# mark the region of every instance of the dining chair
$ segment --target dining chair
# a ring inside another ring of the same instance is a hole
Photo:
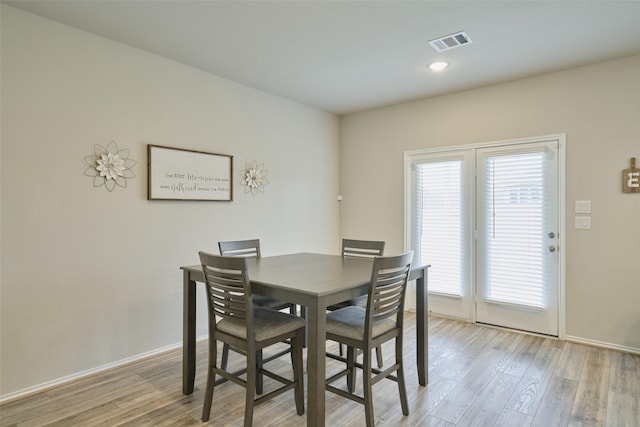
[[[384,252],[385,242],[383,241],[355,240],[353,239],[343,239],[341,252],[343,257],[372,258],[376,256],[382,256]],[[327,307],[327,310],[334,311],[347,306],[357,306],[366,307],[367,301],[367,296],[365,295]],[[381,347],[376,347],[377,364],[380,369],[383,365],[383,357]],[[343,355],[343,348],[340,344],[340,355]]]
[[[229,241],[224,241],[218,242],[219,251],[221,256],[226,256],[248,258],[261,258],[260,239],[249,239],[251,240]],[[297,309],[296,305],[260,295],[252,295],[253,305],[257,307],[261,307],[276,310],[288,309],[291,314],[297,314]],[[238,349],[232,348],[226,342],[223,346],[221,365],[223,369],[227,369],[230,348],[239,353],[244,354]],[[263,382],[262,375],[258,375],[256,385],[258,394],[262,394],[263,386]],[[270,356],[267,362],[286,354],[287,350]],[[257,355],[259,367],[264,363],[261,350]]]
[[[226,241],[218,242],[218,244],[220,255],[227,256],[254,258],[260,258],[261,256],[259,239],[250,239],[252,240],[230,241]],[[252,295],[254,305],[277,310],[285,309],[289,309],[291,314],[297,314],[295,304],[277,300],[269,297],[258,295]]]
[[[347,358],[327,353],[327,357],[338,360],[346,364],[345,369],[326,379],[326,390],[364,405],[366,423],[367,427],[374,427],[372,386],[382,379],[397,381],[403,416],[409,414],[403,366],[403,336],[404,304],[407,282],[413,257],[413,250],[397,256],[374,258],[371,278],[368,291],[368,299],[366,307],[356,306],[347,306],[327,314],[326,335],[328,340],[336,341],[347,346]],[[372,367],[372,350],[383,343],[395,339],[395,363],[382,371]],[[363,397],[355,394],[355,379],[352,374],[354,366],[363,370]],[[330,384],[347,375],[347,390],[336,388]],[[363,364],[356,363],[355,348],[363,351]]]
[[[200,259],[205,279],[208,311],[209,341],[209,356],[207,380],[202,418],[203,422],[209,421],[217,375],[246,388],[246,397],[244,423],[245,427],[252,425],[254,406],[291,389],[294,390],[297,415],[304,415],[303,357],[302,352],[305,322],[302,318],[286,313],[261,307],[255,307],[253,303],[246,259],[242,257],[228,257],[199,252]],[[290,340],[293,371],[293,381],[269,371],[258,365],[257,354],[263,349],[284,340]],[[243,350],[247,360],[246,368],[232,373],[217,365],[217,345],[218,341]],[[256,398],[256,382],[258,374],[263,374],[283,384],[268,393]],[[246,373],[246,380],[240,377]]]

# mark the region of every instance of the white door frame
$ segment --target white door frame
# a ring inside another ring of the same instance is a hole
[[[558,154],[558,211],[559,219],[558,230],[559,234],[558,241],[558,338],[563,341],[566,336],[566,213],[566,133],[547,135],[516,139],[486,142],[474,144],[452,146],[433,149],[423,149],[404,151],[404,158],[404,244],[405,250],[411,249],[412,236],[411,187],[411,168],[412,160],[426,154],[469,149],[489,148],[510,145],[525,144],[555,140],[559,143]],[[415,291],[415,283],[408,290],[407,301],[407,309],[416,309],[410,303],[416,299],[411,296]],[[472,322],[476,322],[476,314],[474,309]]]

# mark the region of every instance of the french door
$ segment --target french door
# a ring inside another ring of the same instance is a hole
[[[561,138],[540,138],[533,140],[463,148],[436,152],[413,152],[406,155],[407,185],[407,246],[416,252],[416,260],[432,265],[429,274],[429,308],[433,313],[554,336],[559,334],[560,197],[559,178]]]

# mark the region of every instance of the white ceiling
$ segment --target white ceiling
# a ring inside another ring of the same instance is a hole
[[[23,0],[4,3],[125,44],[158,54],[242,84],[328,111],[341,114],[508,81],[605,60],[640,53],[640,1],[302,1],[84,0]],[[439,54],[427,43],[432,39],[465,30],[473,43]],[[426,68],[427,63],[441,59],[449,61],[451,67],[437,75]]]

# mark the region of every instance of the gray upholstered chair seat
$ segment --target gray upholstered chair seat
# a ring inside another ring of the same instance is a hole
[[[286,313],[264,308],[256,307],[254,310],[254,315],[255,335],[256,341],[261,341],[294,331],[297,329],[305,326],[305,322],[303,318]],[[242,339],[247,339],[247,333],[244,321],[235,321],[227,319],[222,319],[217,324],[217,329],[222,332],[235,336]]]
[[[273,308],[278,309],[281,304],[283,304],[281,301],[273,298],[260,295],[252,295],[253,302],[254,306],[260,307]]]
[[[364,340],[364,328],[366,316],[366,308],[355,306],[350,306],[331,312],[327,316],[327,322],[326,327],[327,333],[333,334],[361,341]],[[374,322],[372,330],[372,337],[374,338],[396,328],[396,323],[395,319],[389,318],[385,318],[381,320]]]
[[[331,310],[338,310],[338,309],[350,306],[356,306],[366,308],[368,298],[366,294],[362,296],[356,298],[339,303],[335,304],[331,306]]]

